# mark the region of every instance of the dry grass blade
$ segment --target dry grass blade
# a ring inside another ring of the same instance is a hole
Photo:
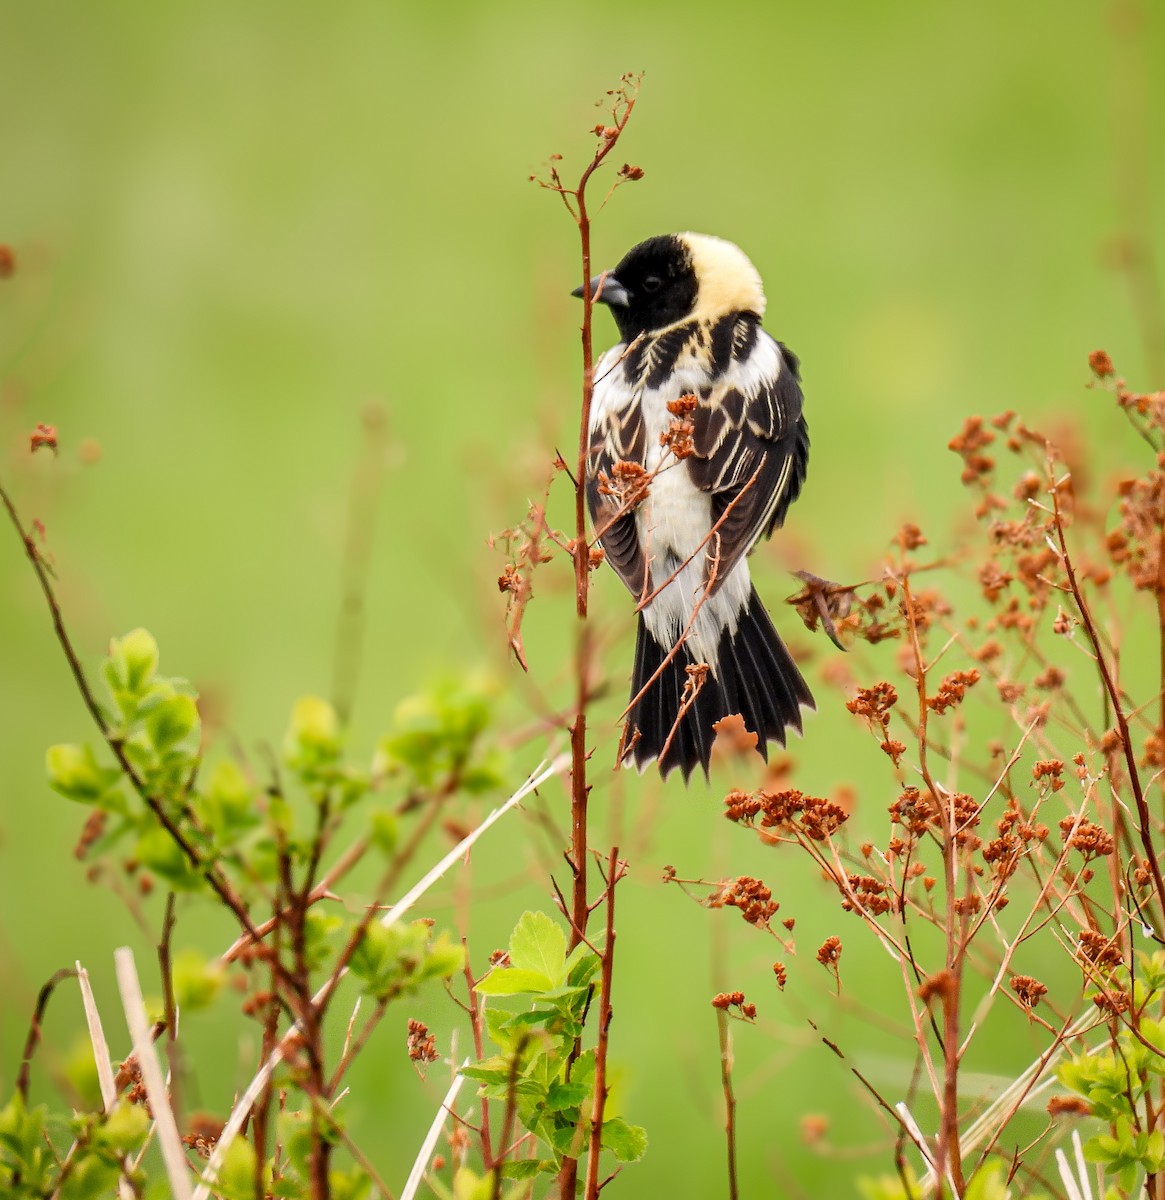
[[[154,1048],[150,1025],[146,1017],[140,982],[130,947],[122,947],[115,951],[116,974],[134,1050],[153,1115],[169,1183],[176,1200],[193,1200],[187,1161]]]
[[[75,966],[96,1067],[100,1091],[105,1113],[111,1112],[117,1100],[117,1090],[110,1052],[87,972],[77,960]],[[134,1192],[127,1180],[123,1178],[119,1180],[119,1193],[123,1200],[133,1200]],[[75,1143],[70,1153],[77,1147]]]
[[[478,839],[503,816],[545,781],[566,769],[570,763],[570,755],[564,754],[557,757],[547,766],[541,767],[502,805],[493,811],[472,831],[451,850],[393,906],[380,919],[382,925],[390,926],[400,919],[424,893],[464,856]]]
[[[89,1034],[93,1049],[100,1090],[105,1111],[110,1111],[118,1098],[111,1058],[100,1017],[86,969],[77,961],[75,965]]]
[[[444,1098],[424,1139],[399,1200],[413,1200],[422,1180],[436,1144],[452,1106],[466,1078],[459,1073],[454,1078]],[[470,1060],[466,1057],[458,1070],[467,1066]]]

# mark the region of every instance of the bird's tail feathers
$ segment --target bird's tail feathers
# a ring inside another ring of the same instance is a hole
[[[716,672],[688,672],[695,663],[686,645],[668,659],[668,649],[657,643],[640,614],[631,695],[634,702],[630,710],[624,744],[624,762],[635,764],[640,771],[657,759],[663,777],[678,766],[686,781],[698,765],[707,777],[715,733],[713,725],[729,715],[740,714],[748,731],[757,735],[757,749],[767,762],[769,741],[785,745],[787,728],[802,730],[801,706],[814,708],[812,694],[753,587],[734,633],[724,630],[719,640]]]

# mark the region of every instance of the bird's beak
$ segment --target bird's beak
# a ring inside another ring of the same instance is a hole
[[[614,275],[608,272],[604,272],[590,281],[592,301],[614,306],[627,307],[629,303],[629,295],[627,291]],[[584,287],[580,286],[572,291],[573,296],[582,298]]]

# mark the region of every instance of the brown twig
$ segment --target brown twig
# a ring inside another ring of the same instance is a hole
[[[576,468],[574,475],[574,536],[571,548],[574,568],[577,625],[574,650],[575,712],[570,727],[571,765],[571,839],[570,862],[572,873],[570,949],[578,945],[585,937],[590,910],[587,870],[588,846],[587,809],[590,791],[587,775],[587,710],[591,694],[592,648],[587,625],[589,577],[591,566],[587,529],[586,475],[590,438],[590,419],[595,379],[593,344],[594,297],[592,293],[591,223],[587,205],[587,189],[591,178],[617,145],[635,107],[638,80],[625,75],[620,88],[615,91],[611,125],[596,130],[600,140],[575,189],[566,189],[553,166],[549,186],[560,195],[578,230],[581,260],[583,313],[581,332],[582,386]],[[561,1200],[574,1200],[577,1183],[578,1158],[567,1154],[558,1177]],[[580,1048],[577,1042],[570,1061],[576,1058]]]
[[[157,949],[163,996],[164,1023],[167,1033],[166,1051],[170,1077],[170,1103],[178,1125],[182,1128],[181,1087],[182,1066],[178,1042],[177,1015],[173,984],[172,940],[176,919],[175,913],[176,897],[174,891],[169,891],[166,898],[161,937]]]
[[[606,1079],[609,1035],[609,1029],[612,1017],[611,995],[616,934],[614,925],[615,907],[615,889],[625,870],[625,865],[618,860],[618,847],[613,847],[608,856],[606,898],[606,934],[602,955],[597,1041],[595,1055],[595,1075],[584,1200],[596,1200],[600,1187],[598,1174],[601,1152],[603,1120],[608,1091]]]
[[[729,1194],[729,1200],[738,1200],[736,1140],[736,1101],[732,1083],[733,1052],[727,1012],[719,1007],[716,1011],[719,1039],[721,1081],[725,1104],[725,1124]]]
[[[22,1055],[20,1068],[16,1079],[15,1090],[27,1104],[28,1099],[32,1058],[40,1041],[44,1016],[51,996],[58,985],[66,979],[75,977],[77,973],[75,968],[62,968],[53,974],[40,990]]]
[[[1136,807],[1138,832],[1152,876],[1160,913],[1165,913],[1165,880],[1162,876],[1158,853],[1153,841],[1152,820],[1141,784],[1133,743],[1121,696],[1109,667],[1090,608],[1084,596],[1068,549],[1058,489],[1053,483],[1053,520],[1061,557],[1072,596],[1093,649],[1102,684],[1116,720],[1130,785]],[[1049,475],[1054,472],[1049,461]]]

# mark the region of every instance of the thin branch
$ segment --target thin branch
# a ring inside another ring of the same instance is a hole
[[[31,1063],[37,1047],[40,1041],[44,1016],[50,999],[57,986],[66,979],[74,977],[77,973],[76,968],[62,968],[53,974],[40,990],[34,1010],[21,1059],[21,1064],[16,1081],[15,1089],[27,1105],[30,1082]]]
[[[719,1038],[721,1081],[725,1104],[725,1124],[729,1195],[729,1200],[738,1200],[739,1195],[737,1177],[736,1144],[736,1102],[732,1082],[733,1053],[731,1035],[726,1010],[717,1008],[716,1013]]]

